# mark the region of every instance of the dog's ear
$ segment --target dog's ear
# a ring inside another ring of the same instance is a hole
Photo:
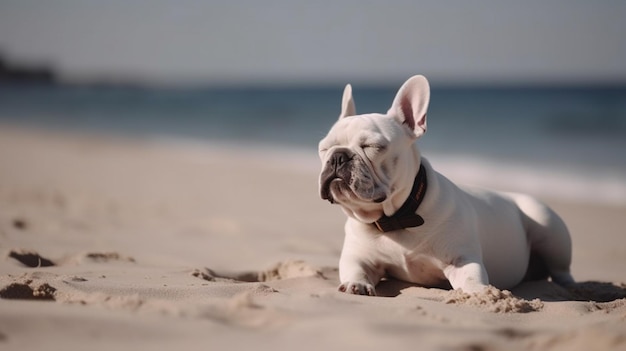
[[[421,75],[416,75],[406,81],[399,90],[388,113],[394,116],[398,122],[405,125],[412,130],[416,138],[418,138],[425,133],[427,128],[426,117],[430,95],[430,89],[427,79]]]
[[[352,97],[352,87],[348,83],[344,89],[342,100],[342,104],[341,113],[339,119],[350,116],[356,115],[356,111],[354,101]]]

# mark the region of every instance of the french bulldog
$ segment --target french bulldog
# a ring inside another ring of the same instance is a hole
[[[570,270],[572,244],[568,230],[561,218],[547,206],[531,196],[458,186],[436,171],[421,154],[416,142],[427,130],[427,111],[430,95],[429,83],[424,76],[418,75],[410,78],[402,85],[385,115],[376,113],[357,115],[350,85],[345,86],[339,119],[319,143],[319,154],[322,164],[319,185],[321,198],[339,205],[347,216],[344,242],[339,264],[340,282],[339,290],[346,293],[376,296],[375,287],[384,277],[391,277],[426,287],[450,286],[466,293],[480,292],[489,285],[502,289],[509,289],[528,279],[550,277],[556,284],[567,285],[574,283]]]

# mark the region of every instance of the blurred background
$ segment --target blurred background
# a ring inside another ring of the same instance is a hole
[[[626,205],[626,1],[497,1],[361,1],[219,0],[213,1],[167,0],[0,0],[0,125],[15,124],[60,129],[93,131],[154,138],[193,140],[231,144],[262,145],[316,154],[316,146],[338,116],[343,85],[352,83],[358,112],[386,112],[399,86],[414,73],[428,76],[432,88],[427,135],[418,143],[436,166],[470,182],[563,197]]]

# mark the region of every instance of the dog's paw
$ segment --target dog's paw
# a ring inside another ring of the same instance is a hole
[[[341,284],[338,288],[339,291],[351,294],[360,295],[376,296],[375,289],[373,285],[367,283],[351,282],[346,282]]]

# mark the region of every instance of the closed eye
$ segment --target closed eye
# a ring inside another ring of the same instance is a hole
[[[319,154],[324,153],[329,150],[331,146],[330,147],[329,143],[320,142],[318,146],[318,152],[321,153]]]
[[[379,144],[363,144],[365,145],[361,145],[361,148],[365,150],[370,150],[378,152],[382,152],[386,151],[387,147],[387,145]]]

